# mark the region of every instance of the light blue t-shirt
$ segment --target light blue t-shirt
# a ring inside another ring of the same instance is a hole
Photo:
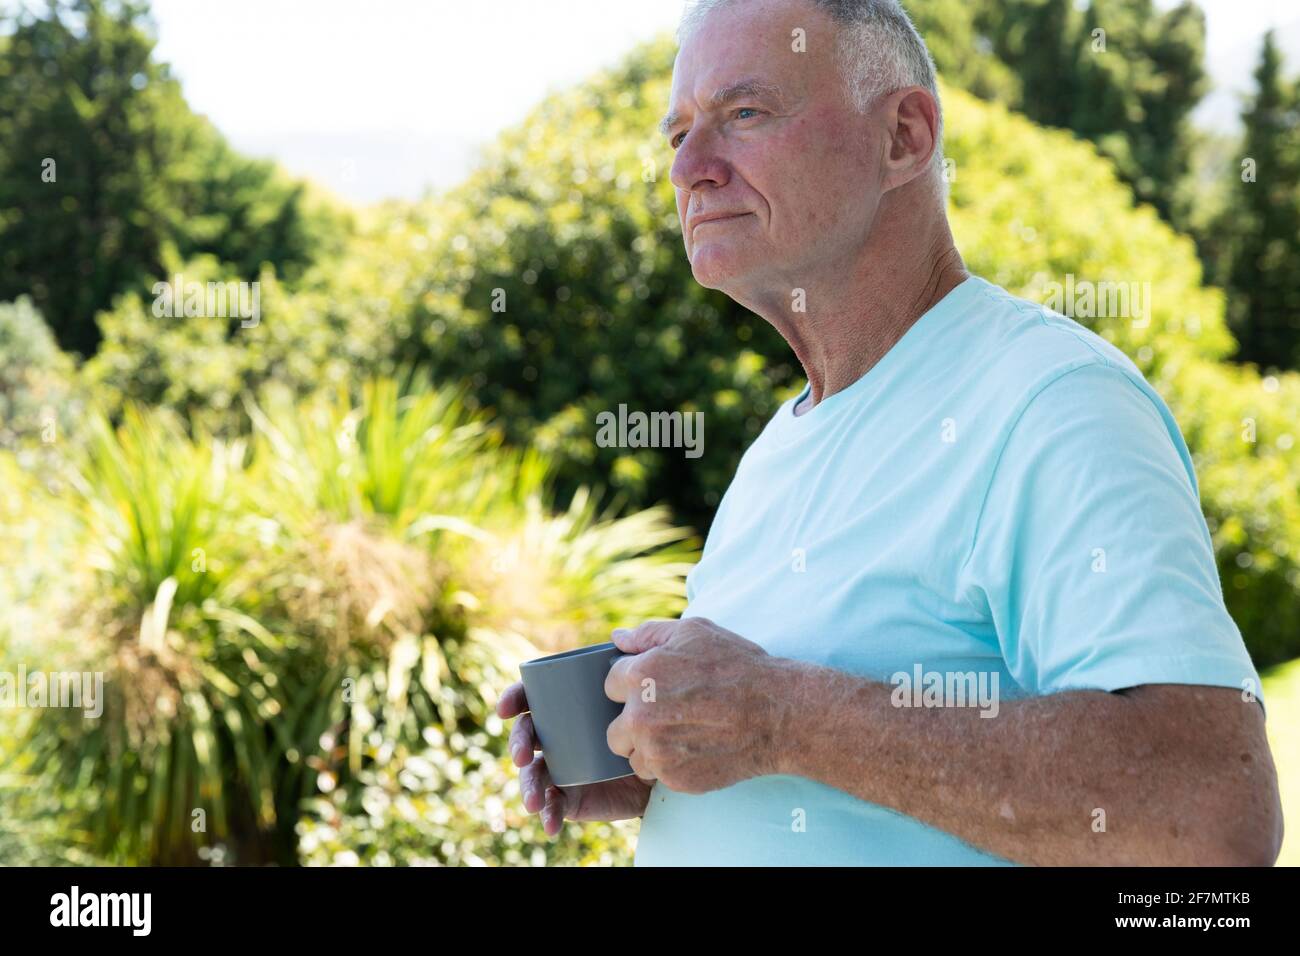
[[[1259,680],[1224,601],[1190,456],[1169,409],[1121,351],[1073,321],[972,276],[925,314],[864,377],[797,417],[787,400],[744,456],[716,514],[700,561],[687,578],[688,616],[706,617],[779,656],[808,661],[887,684],[894,693],[920,678],[902,700],[918,703],[931,675],[979,675],[1003,700],[1083,688],[1110,691],[1148,683],[1214,685],[1258,691]],[[987,865],[1007,862],[909,817],[803,777],[768,775],[700,796],[675,793],[659,782],[652,791],[640,831],[636,865]]]

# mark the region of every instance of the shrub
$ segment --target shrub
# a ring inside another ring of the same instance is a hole
[[[679,611],[695,543],[658,513],[602,515],[584,494],[554,513],[547,507],[548,464],[540,455],[507,452],[493,429],[465,409],[458,394],[416,382],[404,391],[392,379],[368,382],[356,404],[344,392],[296,402],[287,389],[270,389],[247,408],[257,431],[251,448],[185,432],[170,414],[128,406],[116,429],[98,412],[86,422],[87,443],[70,492],[43,498],[43,506],[70,514],[78,532],[68,551],[85,557],[84,573],[71,579],[78,599],[62,620],[80,653],[61,652],[60,664],[105,673],[106,703],[101,719],[58,708],[38,711],[21,746],[23,777],[43,779],[88,828],[93,852],[115,863],[295,862],[304,800],[315,810],[303,827],[305,860],[347,860],[348,840],[357,861],[382,862],[366,834],[379,826],[389,858],[436,860],[581,859],[622,851],[621,837],[604,827],[552,846],[531,823],[515,836],[493,829],[483,814],[483,787],[499,788],[510,799],[504,729],[491,712],[500,689],[539,647],[606,639],[609,628]],[[397,785],[417,796],[413,805],[393,797],[390,817],[375,812],[376,800]]]

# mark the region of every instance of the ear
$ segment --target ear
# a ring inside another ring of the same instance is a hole
[[[905,185],[928,171],[937,142],[939,123],[939,106],[933,95],[922,86],[910,86],[883,97],[879,106],[885,126],[884,153],[882,160],[883,188],[888,191]]]

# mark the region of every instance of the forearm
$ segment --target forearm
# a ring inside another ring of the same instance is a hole
[[[1158,693],[1129,695],[1082,690],[1002,702],[996,718],[981,717],[979,709],[962,707],[895,707],[891,701],[891,686],[801,662],[783,661],[776,667],[780,708],[777,763],[781,771],[814,779],[935,826],[987,851],[1021,863],[1051,865],[1188,864],[1266,862],[1268,840],[1257,832],[1273,820],[1266,777],[1273,773],[1270,758],[1252,704],[1224,707],[1219,689],[1180,688],[1185,691],[1209,691],[1210,702],[1172,720]]]

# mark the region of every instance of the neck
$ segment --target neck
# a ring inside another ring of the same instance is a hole
[[[731,296],[771,323],[790,344],[805,371],[812,390],[799,409],[800,414],[861,378],[898,342],[916,320],[968,277],[943,213],[928,216],[899,212],[897,203],[892,210],[883,208],[866,242],[842,261],[822,263],[805,275],[802,282],[790,274],[756,294]],[[792,288],[803,288],[806,312],[792,312]]]

